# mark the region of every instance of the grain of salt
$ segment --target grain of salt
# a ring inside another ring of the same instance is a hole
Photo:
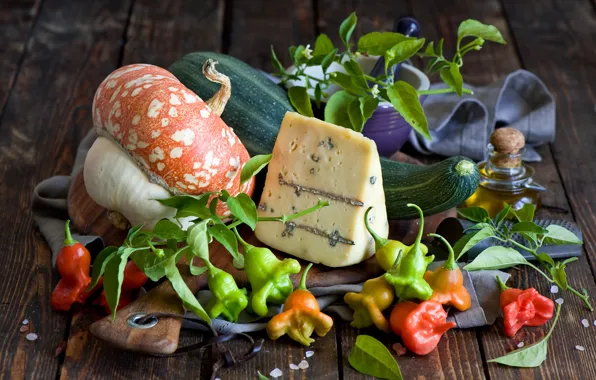
[[[560,298],[559,298],[555,300],[556,303],[560,305],[562,305],[564,303],[564,299]]]
[[[274,378],[276,378],[281,377],[283,373],[279,368],[276,368],[270,372],[270,376]]]
[[[518,343],[517,347],[520,348],[524,347],[525,343],[523,342],[519,342],[521,343]]]
[[[298,370],[299,368],[299,366],[295,364],[292,363],[289,365],[290,369],[294,370]]]
[[[299,368],[301,369],[305,369],[309,368],[309,365],[307,361],[306,360],[302,360],[298,365]]]
[[[313,356],[314,355],[314,351],[309,351],[311,350],[307,351],[306,352],[305,354],[306,358],[309,358]]]
[[[29,323],[28,319],[24,319],[22,322],[22,325],[27,325]]]
[[[585,351],[585,347],[584,347],[580,345],[576,345],[575,348],[580,351]]]
[[[26,339],[30,341],[34,341],[38,339],[38,335],[34,333],[30,333],[26,335]]]
[[[550,289],[550,292],[553,294],[555,294],[559,292],[559,289],[557,285],[552,285]]]
[[[588,320],[586,319],[582,319],[581,324],[582,322],[583,327],[587,328],[590,325]]]

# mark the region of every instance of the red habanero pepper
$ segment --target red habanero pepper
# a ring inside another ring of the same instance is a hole
[[[500,303],[504,317],[504,328],[506,336],[513,337],[522,326],[540,326],[544,324],[553,317],[554,309],[554,302],[550,299],[539,294],[535,288],[529,288],[524,290],[507,287],[497,275],[497,280],[501,288]]]
[[[404,345],[411,351],[419,355],[425,355],[431,352],[438,344],[443,334],[450,329],[457,325],[453,322],[446,322],[447,314],[440,303],[433,301],[425,301],[419,304],[409,301],[404,301],[397,304],[393,309],[390,316],[390,324],[393,331],[402,338]]]
[[[63,311],[69,310],[74,302],[84,303],[86,298],[90,294],[85,290],[91,281],[91,277],[89,275],[91,258],[89,252],[83,245],[72,238],[69,226],[70,222],[68,219],[65,224],[65,236],[64,245],[57,256],[56,265],[61,277],[51,296],[51,305],[53,309]]]
[[[148,279],[148,278],[140,268],[131,260],[126,263],[123,280],[121,287],[121,293],[117,309],[119,310],[132,302],[136,291],[144,285]],[[105,291],[102,291],[101,296],[98,303],[105,309],[108,314],[112,314],[107,301]]]

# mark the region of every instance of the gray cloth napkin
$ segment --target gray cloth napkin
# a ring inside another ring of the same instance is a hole
[[[464,85],[473,90],[474,95],[465,95],[461,98],[455,94],[431,95],[427,97],[423,106],[427,117],[432,140],[428,141],[412,130],[409,141],[418,151],[425,154],[435,153],[445,156],[463,155],[476,160],[485,159],[487,144],[496,124],[506,125],[517,129],[523,133],[526,139],[525,161],[541,161],[540,155],[535,151],[534,147],[554,141],[555,133],[555,100],[543,82],[533,73],[523,70],[517,70],[489,86],[481,87]],[[445,84],[434,84],[431,89],[444,88]]]
[[[34,191],[32,203],[34,218],[42,234],[48,243],[52,251],[54,265],[56,256],[61,249],[65,235],[64,228],[65,221],[68,217],[67,210],[67,196],[72,176],[76,175],[82,168],[85,157],[95,138],[94,131],[90,131],[80,144],[71,176],[56,176],[45,180],[38,184]],[[449,318],[457,323],[458,328],[467,328],[493,324],[499,313],[499,298],[500,290],[494,276],[499,275],[504,282],[511,276],[501,271],[479,271],[477,272],[464,272],[464,283],[472,298],[472,307],[465,312],[451,311]],[[343,295],[347,292],[360,292],[362,284],[349,285],[344,283],[329,287],[316,287],[309,290],[315,295],[322,310],[335,313],[344,320],[352,320],[352,312],[343,301]],[[223,333],[232,332],[251,332],[265,329],[267,318],[262,318],[243,311],[239,323],[231,323],[224,320],[217,319],[213,321],[213,325],[216,330]],[[97,236],[85,236],[73,234],[75,238],[88,247],[92,255],[97,254],[104,246],[102,239]],[[198,291],[197,295],[202,305],[210,298],[209,290]],[[269,316],[279,313],[281,306],[271,306],[269,310]],[[434,262],[433,267],[439,266],[441,262]],[[184,327],[197,327],[189,324]]]

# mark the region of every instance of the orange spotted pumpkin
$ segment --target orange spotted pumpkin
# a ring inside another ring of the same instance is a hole
[[[141,224],[152,225],[161,218],[174,216],[175,210],[161,205],[155,199],[184,194],[197,195],[211,191],[216,192],[226,189],[232,196],[242,192],[252,194],[255,179],[240,185],[240,172],[250,156],[239,139],[220,117],[230,94],[229,79],[215,70],[215,62],[210,60],[205,63],[204,74],[211,80],[222,84],[222,89],[207,103],[186,87],[172,74],[163,68],[146,64],[135,64],[122,67],[113,72],[104,80],[96,91],[93,103],[93,122],[98,138],[90,150],[85,163],[84,174],[87,191],[96,202],[122,216],[133,225]],[[222,217],[231,215],[223,203],[219,202],[217,210]]]

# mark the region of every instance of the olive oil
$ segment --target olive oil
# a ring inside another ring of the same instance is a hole
[[[524,204],[529,203],[540,207],[540,193],[546,189],[533,181],[534,168],[522,162],[525,142],[523,134],[512,128],[499,128],[491,137],[486,160],[478,164],[481,177],[480,184],[475,193],[463,203],[465,207],[477,206],[486,209],[492,218],[503,208],[504,201],[517,210],[522,208]]]

